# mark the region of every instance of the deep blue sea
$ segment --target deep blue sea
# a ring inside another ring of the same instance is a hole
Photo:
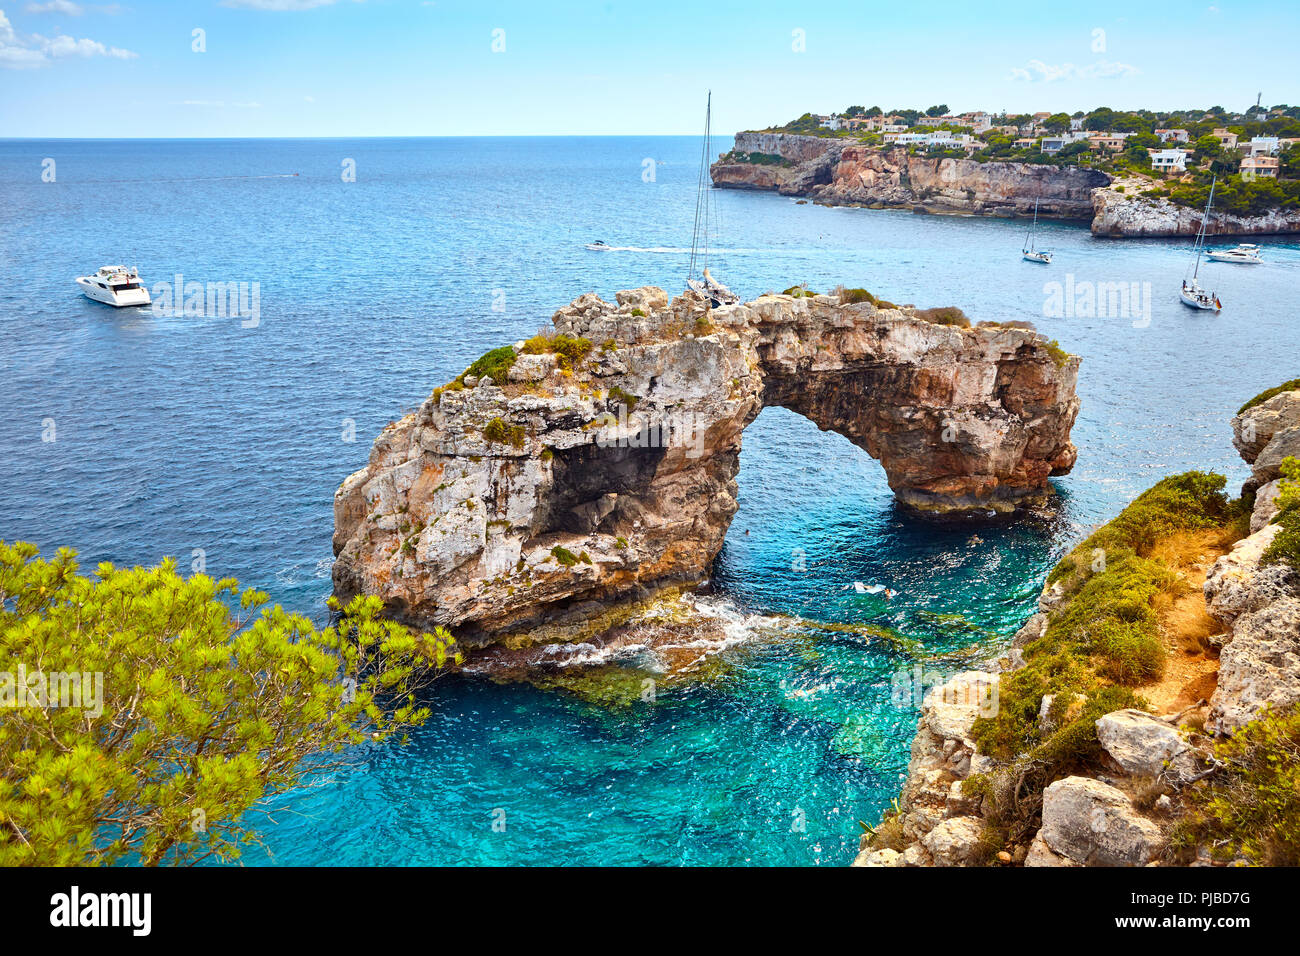
[[[0,141],[0,538],[77,548],[87,568],[99,561],[150,564],[172,554],[187,568],[201,550],[208,573],[266,589],[278,603],[326,620],[334,488],[365,461],[372,436],[487,349],[531,333],[577,295],[654,284],[679,292],[686,270],[701,142],[686,137],[195,141]],[[947,673],[1008,637],[1028,613],[1049,566],[1069,545],[1163,475],[1195,467],[1226,473],[1232,492],[1247,473],[1231,448],[1228,418],[1246,398],[1297,373],[1300,243],[1265,240],[1265,266],[1202,265],[1201,275],[1226,304],[1221,316],[1189,311],[1176,298],[1190,242],[1093,239],[1083,225],[1042,223],[1039,242],[1057,253],[1049,268],[1020,261],[1024,223],[816,206],[769,194],[718,190],[713,272],[747,298],[794,284],[864,286],[893,302],[960,306],[974,319],[1028,319],[1082,359],[1077,469],[1057,482],[1061,506],[1056,517],[975,528],[940,527],[899,513],[878,464],[847,441],[781,409],[767,409],[744,436],[740,509],[715,569],[713,602],[743,628],[753,615],[784,613],[815,621],[885,623],[922,642],[927,669]],[[726,677],[630,709],[607,710],[556,693],[450,677],[435,685],[432,718],[408,744],[355,752],[346,771],[281,801],[247,864],[847,864],[856,849],[860,820],[874,821],[899,791],[916,712],[891,700],[891,676],[917,661],[851,634],[812,630],[726,650]],[[114,310],[81,297],[72,278],[118,261],[139,267],[146,283],[186,280],[260,283],[260,319],[163,317],[146,310]],[[1149,324],[1135,317],[1044,317],[1045,282],[1150,282]],[[884,582],[901,593],[887,604],[842,589],[854,580]],[[588,252],[592,239],[646,251]],[[56,181],[42,182],[43,159],[55,160]]]

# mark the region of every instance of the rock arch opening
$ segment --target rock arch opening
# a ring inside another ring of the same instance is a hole
[[[915,310],[821,296],[765,295],[752,302],[713,310],[691,293],[670,300],[663,290],[650,287],[619,293],[615,304],[586,294],[554,315],[555,339],[518,343],[509,360],[480,381],[464,374],[378,437],[367,466],[344,481],[335,499],[335,592],[379,594],[402,619],[489,635],[518,630],[581,607],[590,610],[671,585],[696,583],[706,577],[735,514],[742,434],[765,407],[782,407],[844,437],[879,462],[898,501],[916,510],[947,515],[1014,511],[1048,492],[1047,478],[1070,469],[1076,453],[1068,435],[1079,405],[1074,393],[1078,364],[1028,328],[994,325],[970,329],[934,323]]]

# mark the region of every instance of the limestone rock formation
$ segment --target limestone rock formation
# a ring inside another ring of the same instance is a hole
[[[1132,775],[1152,777],[1164,776],[1171,779],[1188,779],[1195,774],[1197,767],[1189,745],[1172,725],[1140,710],[1126,709],[1107,714],[1096,721],[1097,737],[1102,747],[1123,771]]]
[[[1219,733],[1230,733],[1248,721],[1258,718],[1266,707],[1282,708],[1300,701],[1300,576],[1283,563],[1265,563],[1264,555],[1280,528],[1270,522],[1277,510],[1276,498],[1281,482],[1280,464],[1286,457],[1300,457],[1300,390],[1284,391],[1233,418],[1233,443],[1253,471],[1245,490],[1254,490],[1256,497],[1250,525],[1252,534],[1235,543],[1230,553],[1218,559],[1206,577],[1204,590],[1208,611],[1229,628],[1221,650],[1218,683],[1213,694],[1207,728]]]
[[[1140,191],[1150,187],[1149,181],[1123,180],[1094,191],[1091,230],[1094,235],[1122,237],[1154,237],[1195,236],[1200,228],[1203,210],[1176,204],[1167,199],[1143,196]],[[1300,210],[1275,209],[1258,215],[1242,216],[1220,211],[1212,211],[1207,231],[1211,235],[1263,235],[1300,232]]]
[[[1041,839],[1054,854],[1084,865],[1117,866],[1137,866],[1150,862],[1162,843],[1160,828],[1137,813],[1128,797],[1121,791],[1096,779],[1075,776],[1056,781],[1048,786],[1043,795]]]
[[[777,191],[782,195],[803,196],[828,205],[857,205],[991,216],[1030,216],[1038,199],[1040,216],[1089,221],[1093,234],[1105,237],[1195,236],[1200,226],[1201,210],[1141,194],[1152,186],[1149,180],[1132,179],[1114,180],[1103,172],[1079,167],[913,155],[904,147],[871,147],[846,139],[746,130],[735,135],[735,148],[711,166],[712,182],[719,187]],[[1212,213],[1209,231],[1212,235],[1257,235],[1300,232],[1300,209],[1279,209],[1246,217],[1220,211]]]
[[[833,205],[856,204],[981,215],[1023,216],[1032,214],[1037,199],[1040,216],[1089,220],[1093,215],[1092,190],[1110,183],[1110,177],[1097,171],[1073,167],[1001,162],[979,163],[972,160],[911,155],[905,147],[876,148],[829,138],[775,133],[741,132],[736,135],[734,152],[713,165],[711,173],[714,184],[724,187],[774,190],[786,195],[800,195]],[[734,161],[754,154],[781,157],[783,165]]]
[[[1038,199],[1040,216],[1068,219],[1090,219],[1093,211],[1091,191],[1109,182],[1109,177],[1095,170],[1009,162],[980,163],[973,160],[912,155],[904,148],[879,149],[853,145],[843,147],[828,183],[811,190],[810,195],[817,200],[837,204],[855,203],[994,216],[1030,216]]]
[[[662,289],[620,291],[614,304],[588,293],[554,314],[554,335],[494,353],[378,436],[366,467],[345,480],[335,496],[335,593],[382,595],[391,614],[414,625],[450,625],[466,643],[547,623],[587,619],[614,601],[639,599],[671,584],[696,584],[707,576],[735,510],[741,433],[765,405],[783,405],[846,437],[880,461],[899,500],[915,509],[946,514],[1006,512],[1036,501],[1049,492],[1048,476],[1069,471],[1076,453],[1068,435],[1079,406],[1074,393],[1079,360],[1049,348],[1040,335],[1020,327],[960,328],[928,322],[910,308],[878,308],[870,302],[841,305],[837,298],[766,295],[752,302],[711,310],[692,293],[670,300]]]
[[[871,866],[907,866],[960,865],[977,860],[983,827],[960,786],[972,774],[990,770],[994,761],[975,753],[975,743],[969,737],[976,718],[996,713],[998,676],[989,672],[970,671],[960,673],[924,694],[917,733],[913,740],[907,778],[899,802],[902,812],[897,824],[900,837],[907,845],[903,851],[888,855],[866,839],[854,865]]]
[[[1207,611],[1227,628],[1219,653],[1217,681],[1206,713],[1203,702],[1162,718],[1131,707],[1106,713],[1094,721],[1096,740],[1106,756],[1041,789],[1041,826],[1025,848],[1023,828],[1003,854],[1026,866],[1147,865],[1160,853],[1165,829],[1185,807],[1181,797],[1192,787],[1205,787],[1222,768],[1213,750],[1215,739],[1199,732],[1198,716],[1210,734],[1230,735],[1268,710],[1300,704],[1300,576],[1283,564],[1264,562],[1264,555],[1280,528],[1271,522],[1277,510],[1278,465],[1291,452],[1300,421],[1300,390],[1280,393],[1233,418],[1234,443],[1255,472],[1245,489],[1257,495],[1250,533],[1211,566],[1203,586]],[[923,702],[897,818],[864,839],[857,866],[958,865],[983,862],[972,821],[991,810],[986,798],[966,794],[961,785],[977,772],[986,774],[975,793],[998,792],[1002,783],[1015,782],[1018,799],[1033,812],[1034,791],[1021,789],[1031,749],[1008,755],[1004,763],[979,754],[970,738],[975,715],[970,707],[953,706],[967,688],[1025,667],[1024,647],[1044,637],[1053,618],[1070,610],[1071,598],[1058,581],[1043,588],[1037,610],[1014,636],[1007,654],[998,661],[999,674],[960,674]],[[1043,732],[1052,731],[1053,694],[1040,696],[1039,725]],[[1197,866],[1224,863],[1200,846]],[[1064,715],[1076,717],[1085,699],[1077,695]]]

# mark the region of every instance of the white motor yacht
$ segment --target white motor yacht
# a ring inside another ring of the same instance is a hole
[[[1262,262],[1260,247],[1256,244],[1242,243],[1231,249],[1206,250],[1206,255],[1209,260],[1220,262],[1247,264],[1258,264]]]
[[[93,300],[117,307],[140,306],[147,306],[151,304],[151,298],[140,278],[137,269],[118,265],[102,267],[92,275],[79,277],[75,280],[85,295]]]

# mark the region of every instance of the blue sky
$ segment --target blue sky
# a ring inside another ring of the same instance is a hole
[[[718,132],[781,123],[808,110],[828,112],[851,104],[1021,111],[1218,105],[1243,110],[1261,90],[1265,105],[1300,102],[1296,70],[1288,63],[1300,37],[1300,5],[1293,2],[997,3],[728,2],[460,2],[456,0],[0,0],[0,137],[101,137],[638,134],[697,133],[705,88],[713,88]],[[202,30],[204,52],[195,52],[194,30]]]

